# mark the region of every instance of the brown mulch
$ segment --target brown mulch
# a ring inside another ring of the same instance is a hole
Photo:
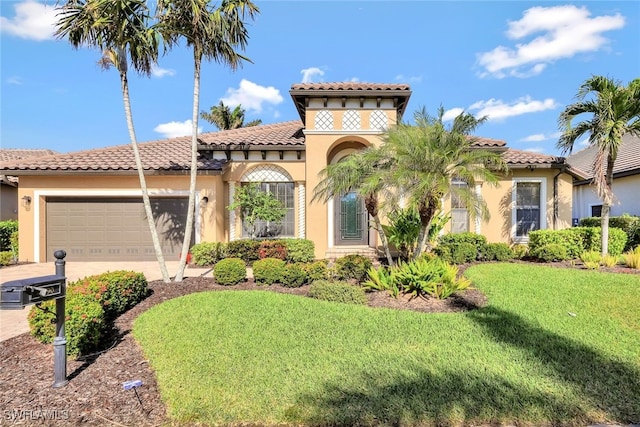
[[[275,285],[270,287],[260,286],[250,281],[231,287],[218,286],[211,277],[191,277],[178,284],[155,281],[148,284],[153,293],[135,307],[122,315],[116,320],[113,330],[102,351],[76,360],[68,359],[67,364],[68,384],[62,388],[53,389],[53,354],[52,345],[39,343],[28,334],[23,334],[0,343],[0,425],[76,425],[103,426],[114,425],[137,426],[160,425],[169,423],[154,375],[137,344],[130,333],[134,319],[147,309],[166,300],[196,292],[215,290],[268,290],[305,296],[309,287],[287,288]],[[411,310],[422,312],[460,312],[484,306],[487,302],[485,296],[479,290],[469,289],[446,300],[418,298],[400,295],[395,299],[385,292],[368,293],[369,306]],[[134,390],[123,390],[123,383],[130,380],[141,380],[143,385]],[[611,269],[616,272],[635,273],[632,269]],[[579,267],[561,264],[557,267]]]

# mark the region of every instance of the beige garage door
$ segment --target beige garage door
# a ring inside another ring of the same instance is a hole
[[[47,261],[55,261],[53,254],[57,249],[64,249],[67,253],[67,261],[139,261],[156,260],[151,237],[141,199],[81,198],[48,198],[47,203],[47,233],[46,237]],[[186,220],[187,198],[151,198],[156,226],[166,260],[179,260]]]

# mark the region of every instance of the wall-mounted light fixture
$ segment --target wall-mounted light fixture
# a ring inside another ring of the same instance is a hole
[[[22,197],[22,203],[24,207],[28,207],[31,203],[32,199],[31,196],[26,195]]]
[[[203,196],[205,197],[202,197],[201,202],[203,204],[207,204],[209,200],[207,196]]]

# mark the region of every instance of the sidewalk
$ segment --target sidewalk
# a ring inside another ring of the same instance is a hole
[[[66,274],[68,283],[85,277],[111,271],[128,270],[143,273],[149,282],[162,279],[157,261],[143,262],[66,262]],[[29,331],[27,317],[30,307],[20,310],[0,310],[0,342]],[[0,284],[8,281],[55,274],[55,263],[38,263],[13,266],[0,269]],[[210,268],[186,268],[184,277],[193,277],[205,274],[211,276]],[[167,261],[167,269],[172,277],[178,269],[178,261]]]

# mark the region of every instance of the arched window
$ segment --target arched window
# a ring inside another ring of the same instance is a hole
[[[354,110],[346,110],[343,115],[342,130],[361,130],[361,124],[360,115],[358,111]]]
[[[317,112],[315,117],[314,128],[317,130],[333,130],[334,126],[332,113],[326,110],[321,111]]]
[[[294,208],[295,210],[294,195],[294,184],[290,175],[283,169],[274,165],[267,165],[257,167],[247,172],[241,179],[241,185],[247,185],[250,183],[258,183],[262,191],[269,192],[275,196],[282,204],[286,210],[286,214],[281,224],[273,224],[263,221],[257,223],[257,232],[256,237],[264,238],[273,237],[293,237],[295,233],[294,227],[295,223]],[[242,237],[250,237],[250,233],[243,219]]]

